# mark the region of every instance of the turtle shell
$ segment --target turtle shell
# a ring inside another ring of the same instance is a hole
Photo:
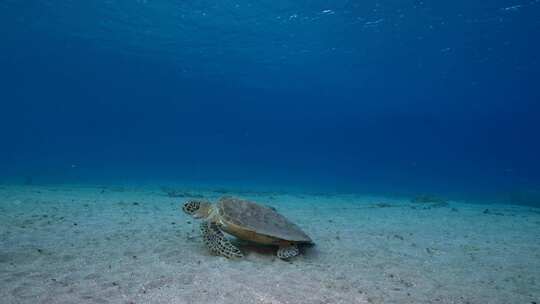
[[[218,200],[217,207],[221,220],[228,224],[233,224],[243,229],[259,234],[283,240],[302,243],[312,243],[311,238],[296,225],[280,214],[275,211],[274,209],[245,200],[238,199],[230,197],[225,197]]]

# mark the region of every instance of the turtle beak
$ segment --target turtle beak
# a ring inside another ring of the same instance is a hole
[[[203,216],[200,214],[196,212],[192,214],[192,217],[195,219],[201,219]]]

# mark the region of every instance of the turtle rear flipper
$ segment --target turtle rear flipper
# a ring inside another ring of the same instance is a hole
[[[287,244],[289,245],[280,246],[277,252],[277,256],[281,259],[288,259],[297,256],[299,253],[299,249],[297,245],[295,244]]]
[[[223,233],[214,222],[203,221],[200,226],[202,235],[205,243],[212,252],[216,254],[224,256],[228,258],[243,257],[242,252],[227,239]]]

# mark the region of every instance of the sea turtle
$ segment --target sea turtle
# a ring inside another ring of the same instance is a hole
[[[261,244],[278,246],[277,256],[282,259],[288,259],[299,254],[298,244],[313,244],[312,239],[297,226],[280,214],[273,208],[265,206],[246,200],[229,197],[223,197],[215,205],[207,201],[195,200],[187,201],[183,206],[183,211],[194,218],[203,220],[200,226],[204,241],[211,251],[228,258],[243,257],[243,253],[226,238],[223,232],[226,232],[241,239]]]

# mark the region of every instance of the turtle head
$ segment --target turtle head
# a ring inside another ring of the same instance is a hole
[[[209,217],[211,210],[211,203],[204,201],[191,200],[189,201],[188,201],[183,205],[182,210],[187,214],[197,219]]]

